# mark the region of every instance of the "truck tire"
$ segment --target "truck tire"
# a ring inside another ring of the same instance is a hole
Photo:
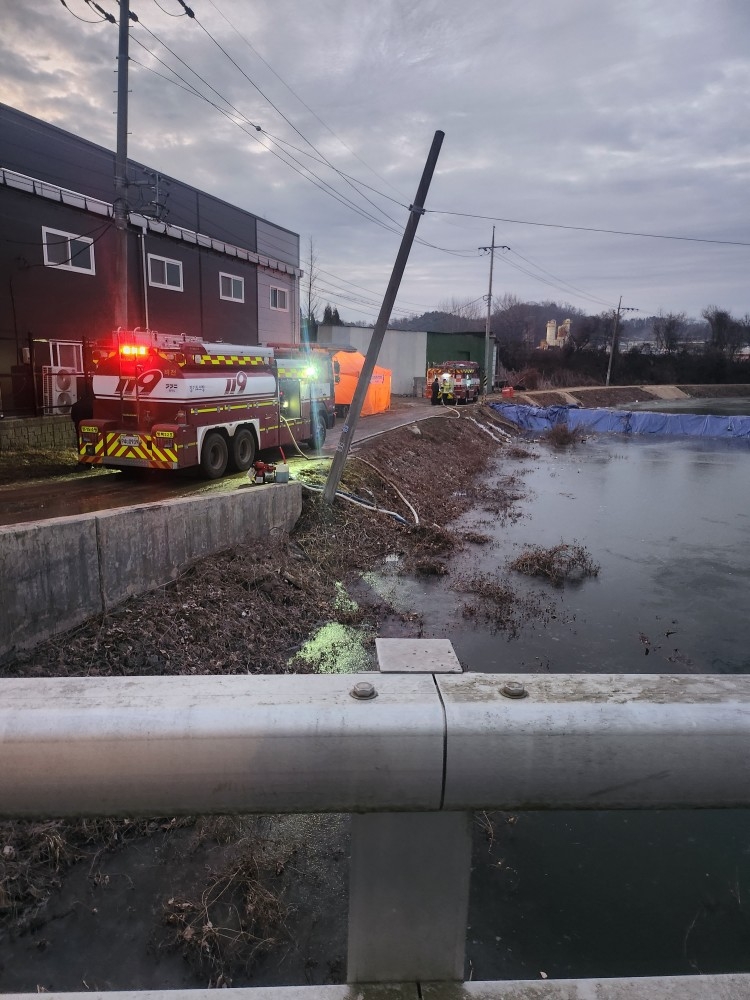
[[[251,430],[243,428],[236,432],[232,440],[231,447],[230,466],[235,471],[247,471],[252,465],[255,459],[256,450],[255,437]]]
[[[312,450],[320,451],[325,443],[327,430],[327,423],[325,415],[321,412],[317,411],[313,419],[312,430],[312,437],[306,442]]]
[[[227,442],[223,435],[217,432],[210,432],[204,437],[201,453],[200,465],[203,475],[209,479],[217,479],[224,475],[228,465],[229,453]]]

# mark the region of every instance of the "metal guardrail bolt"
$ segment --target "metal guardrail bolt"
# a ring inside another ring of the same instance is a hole
[[[350,693],[352,697],[358,700],[369,700],[377,697],[377,691],[372,683],[365,681],[356,682]]]
[[[500,691],[503,696],[513,699],[519,699],[527,696],[527,692],[524,683],[517,681],[508,681],[501,687]]]

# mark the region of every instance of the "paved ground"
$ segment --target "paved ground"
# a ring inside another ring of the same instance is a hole
[[[360,417],[354,435],[355,443],[412,422],[445,414],[445,407],[433,407],[429,399],[410,397],[392,397],[390,409],[383,413]],[[332,455],[336,450],[347,418],[338,418],[335,427],[328,432],[323,452]]]

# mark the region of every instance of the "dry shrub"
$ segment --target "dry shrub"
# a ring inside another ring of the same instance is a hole
[[[517,636],[523,624],[533,618],[546,621],[551,612],[543,603],[537,594],[523,595],[518,593],[506,579],[486,574],[474,574],[472,575],[460,575],[453,584],[453,589],[461,593],[473,595],[479,600],[472,602],[465,602],[461,609],[463,617],[469,619],[483,618],[496,631],[502,631],[508,634],[509,639]]]
[[[504,453],[507,457],[517,460],[531,459],[537,457],[534,453],[518,445],[512,444],[507,447]]]
[[[469,543],[477,545],[484,545],[489,544],[493,541],[492,536],[474,531],[465,531],[462,535],[463,540]]]
[[[523,385],[527,391],[534,391],[539,389],[542,378],[541,374],[536,368],[530,367],[523,369],[518,377],[519,383]]]
[[[192,818],[180,819],[147,819],[137,820],[87,819],[76,821],[52,820],[42,822],[30,821],[7,821],[0,824],[0,924],[14,924],[17,929],[34,924],[34,914],[60,885],[63,875],[74,864],[82,860],[89,860],[93,871],[102,853],[118,850],[134,839],[192,824]]]
[[[557,448],[563,448],[574,444],[581,440],[579,433],[571,429],[567,423],[558,423],[551,427],[542,434],[542,439]]]
[[[170,930],[166,947],[181,949],[185,959],[195,972],[208,977],[210,987],[229,987],[237,971],[248,973],[257,961],[286,937],[286,920],[289,910],[281,895],[270,885],[284,870],[287,859],[280,857],[261,834],[256,818],[236,816],[203,817],[197,822],[195,850],[209,841],[224,846],[223,859],[220,870],[207,869],[203,885],[170,897],[163,905],[163,922]]]
[[[538,576],[548,579],[554,586],[562,586],[565,581],[579,581],[585,578],[598,575],[600,566],[593,561],[584,546],[578,543],[568,544],[561,543],[548,549],[541,546],[530,546],[509,564],[509,568],[529,576]]]
[[[449,570],[446,564],[438,559],[428,558],[421,558],[412,563],[412,571],[419,576],[443,576],[448,574]]]

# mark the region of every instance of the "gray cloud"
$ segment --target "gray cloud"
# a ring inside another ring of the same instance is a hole
[[[255,0],[192,0],[196,15],[267,96],[263,98],[193,21],[167,17],[151,0],[130,0],[141,21],[131,34],[221,104],[147,33],[149,28],[249,119],[302,151],[313,152],[269,104],[271,100],[337,167],[402,203],[411,202],[435,128],[447,133],[427,207],[506,218],[750,242],[746,193],[750,162],[746,112],[750,90],[750,14],[744,0],[570,0],[562,4],[435,0],[376,0],[366,5],[347,0]],[[321,268],[382,295],[407,215],[403,207],[362,188],[395,222],[395,226],[327,168],[300,152],[290,151],[340,192],[399,232],[388,232],[336,202],[297,174],[209,106],[135,64],[131,74],[131,155],[316,240]],[[748,311],[748,249],[642,239],[497,223],[497,240],[597,299],[615,303],[620,294],[647,313],[662,307],[696,313],[711,301],[742,314]],[[6,10],[0,53],[0,99],[108,146],[114,144],[114,74],[117,34],[110,25],[83,25],[52,0],[27,0]],[[401,312],[418,312],[448,297],[477,298],[486,290],[487,260],[475,248],[489,243],[492,221],[428,214],[420,224],[419,237],[455,253],[415,246],[404,283]],[[497,268],[498,290],[537,300],[559,298],[596,311],[600,306],[513,269],[509,253]],[[303,107],[219,14],[224,13],[312,110]],[[352,318],[372,318],[378,308],[344,302],[339,310]],[[134,42],[130,54],[139,62],[170,75]],[[94,16],[83,0],[67,0],[76,14]],[[316,114],[331,126],[346,146],[322,126]],[[178,11],[176,0],[161,0],[164,9]]]

